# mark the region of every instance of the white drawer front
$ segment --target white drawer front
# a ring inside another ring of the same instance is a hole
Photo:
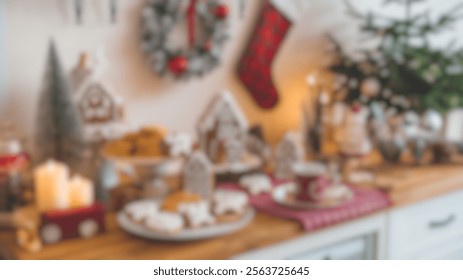
[[[290,259],[297,260],[335,260],[358,259],[365,259],[368,255],[372,255],[368,251],[374,249],[369,246],[367,237],[360,237],[342,242],[316,250],[311,251],[306,253],[299,254],[293,257],[288,258]]]
[[[409,258],[417,252],[433,247],[437,244],[445,245],[446,240],[450,240],[452,236],[458,235],[463,232],[463,191],[459,191],[408,207],[396,209],[391,211],[389,232],[390,258]]]

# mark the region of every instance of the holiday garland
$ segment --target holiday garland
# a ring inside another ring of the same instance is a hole
[[[222,47],[228,38],[226,22],[229,12],[228,7],[217,0],[205,0],[201,1],[191,0],[151,0],[142,11],[142,49],[147,54],[150,65],[155,72],[160,75],[170,74],[176,78],[189,78],[193,76],[200,76],[211,70],[219,64]],[[188,48],[181,48],[172,46],[169,40],[169,36],[174,26],[182,20],[187,22],[189,44]]]

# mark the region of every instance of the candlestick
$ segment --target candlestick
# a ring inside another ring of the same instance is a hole
[[[39,211],[44,212],[56,209],[63,209],[67,208],[69,204],[69,200],[68,196],[69,192],[68,185],[68,180],[69,170],[67,166],[52,160],[48,160],[45,164],[41,165],[35,169],[34,174],[36,197],[36,204]]]
[[[94,188],[93,183],[89,180],[77,175],[72,177],[69,183],[69,198],[71,207],[86,207],[92,205],[94,202]]]

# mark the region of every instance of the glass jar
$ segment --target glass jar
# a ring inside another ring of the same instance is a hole
[[[25,173],[29,164],[29,155],[24,151],[22,143],[12,124],[8,122],[0,123],[0,211],[10,211],[17,205],[22,203],[22,198],[25,178]]]

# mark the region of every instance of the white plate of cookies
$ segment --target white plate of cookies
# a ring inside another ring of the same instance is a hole
[[[232,233],[237,231],[243,228],[253,221],[256,211],[249,206],[247,195],[240,191],[217,190],[212,195],[209,201],[195,194],[183,192],[184,191],[177,192],[163,199],[148,199],[131,202],[116,216],[120,227],[129,233],[144,238],[163,241],[171,241],[178,242],[208,239]]]

